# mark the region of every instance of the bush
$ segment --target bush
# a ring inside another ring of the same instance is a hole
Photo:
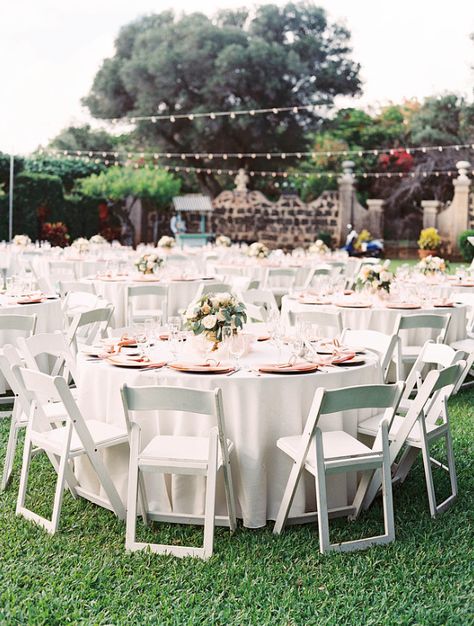
[[[327,247],[331,249],[332,247],[332,238],[330,233],[326,232],[319,232],[316,239],[318,239],[322,241]]]
[[[34,242],[40,235],[40,225],[42,221],[64,221],[64,205],[62,180],[57,176],[46,174],[32,173],[24,171],[16,176],[15,181],[13,201],[13,233],[23,233],[29,235]]]
[[[90,238],[93,235],[98,233],[100,229],[99,220],[99,212],[98,208],[101,198],[77,193],[65,196],[64,207],[64,221],[66,224],[72,240],[82,237]]]
[[[474,257],[474,246],[468,241],[468,237],[474,237],[474,230],[466,230],[459,235],[458,242],[461,253],[465,261],[469,262],[473,261]]]

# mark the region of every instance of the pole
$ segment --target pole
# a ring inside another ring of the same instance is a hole
[[[10,156],[10,169],[9,192],[9,241],[12,241],[13,237],[13,195],[14,191],[13,186],[14,188],[14,156],[12,153]]]

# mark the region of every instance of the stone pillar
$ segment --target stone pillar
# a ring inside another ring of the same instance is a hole
[[[423,229],[430,228],[437,228],[438,224],[438,213],[441,207],[441,202],[436,200],[424,200],[420,202],[423,209]]]
[[[384,213],[383,209],[384,201],[381,199],[367,199],[368,212],[369,230],[373,237],[379,239],[383,238],[384,222]]]
[[[342,165],[343,173],[338,180],[339,188],[339,206],[340,204],[338,231],[339,237],[339,244],[344,242],[348,233],[347,226],[351,224],[355,226],[354,222],[355,182],[353,171],[355,164],[353,161],[343,161]]]

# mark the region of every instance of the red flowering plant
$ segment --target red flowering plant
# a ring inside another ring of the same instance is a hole
[[[379,164],[383,170],[388,172],[392,171],[397,172],[407,172],[411,170],[414,164],[414,159],[412,154],[403,149],[394,149],[388,153],[382,154],[379,158]]]
[[[69,245],[70,236],[68,232],[67,226],[62,222],[46,222],[42,225],[41,236],[42,239],[50,242],[52,246],[56,246],[63,247]]]

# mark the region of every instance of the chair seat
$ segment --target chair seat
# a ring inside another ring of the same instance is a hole
[[[140,455],[139,463],[146,465],[148,461],[169,461],[175,463],[185,464],[187,463],[207,465],[209,454],[209,438],[196,436],[162,436],[160,435],[153,438],[143,450]],[[221,450],[219,445],[218,460],[218,467],[221,467],[222,463]],[[231,441],[227,439],[229,454],[233,448],[233,445]]]
[[[343,431],[322,432],[323,452],[325,460],[329,460],[341,457],[349,457],[371,453],[372,449],[360,442],[355,438]],[[277,442],[277,447],[284,451],[287,455],[296,460],[300,455],[302,436],[281,437]],[[315,443],[313,438],[306,461],[307,465],[313,468],[315,467]]]
[[[401,352],[401,357],[403,362],[414,362],[421,352],[422,346],[403,346]]]
[[[474,352],[474,339],[468,338],[451,343],[450,345],[453,349],[458,350],[464,351],[469,353]]]
[[[95,446],[100,448],[106,445],[114,445],[119,443],[128,441],[128,435],[126,429],[104,422],[96,420],[87,420],[86,423]],[[32,440],[35,445],[50,450],[60,450],[64,444],[67,431],[67,427],[61,427],[52,430],[39,433],[37,432],[32,432]],[[70,454],[76,454],[82,452],[84,447],[77,433],[73,430],[70,447]]]
[[[376,436],[383,414],[378,414],[360,423],[358,427],[358,432],[364,434]],[[402,425],[405,418],[396,414],[392,423],[389,434],[389,439],[393,440],[396,438],[398,431]],[[421,437],[420,426],[417,420],[407,439],[407,443],[418,444],[421,442]],[[428,436],[434,431],[441,427],[434,424],[426,423],[426,428]]]
[[[142,318],[146,319],[147,318],[153,318],[158,315],[161,315],[161,309],[156,307],[155,308],[145,309],[133,309],[131,312],[131,316],[133,319]]]

